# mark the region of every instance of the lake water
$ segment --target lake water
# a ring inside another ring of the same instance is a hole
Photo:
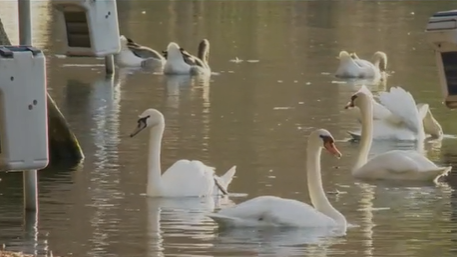
[[[357,152],[357,145],[349,142],[346,131],[358,127],[352,113],[342,109],[360,84],[342,82],[333,76],[338,64],[335,58],[341,50],[356,51],[360,58],[370,58],[375,51],[382,50],[389,56],[388,69],[391,75],[384,85],[369,85],[375,93],[397,84],[412,92],[417,101],[429,103],[434,115],[443,127],[446,136],[441,142],[425,145],[426,155],[438,164],[457,165],[456,115],[442,104],[433,52],[425,41],[424,30],[429,16],[437,11],[457,8],[457,3],[450,1],[118,1],[120,32],[141,44],[163,51],[171,40],[194,53],[200,39],[207,38],[211,43],[210,64],[214,73],[209,81],[170,78],[144,70],[137,71],[117,70],[115,78],[105,79],[102,60],[60,58],[62,34],[49,1],[34,1],[34,43],[47,53],[49,91],[56,101],[79,139],[86,157],[81,165],[73,168],[51,167],[39,173],[39,211],[36,228],[22,217],[22,173],[0,173],[0,243],[6,244],[6,249],[44,254],[51,249],[55,255],[90,256],[355,256],[442,256],[455,256],[457,252],[457,193],[457,175],[438,185],[407,185],[387,183],[367,183],[353,179],[350,170]],[[222,231],[203,213],[235,204],[256,196],[269,194],[309,202],[304,162],[307,135],[318,126],[332,132],[344,156],[340,160],[323,155],[323,180],[327,191],[338,190],[344,194],[329,195],[330,200],[352,225],[345,236],[323,237],[310,231],[239,230]],[[147,198],[144,194],[146,187],[147,135],[141,134],[134,138],[128,137],[141,111],[153,107],[163,112],[167,125],[163,143],[162,166],[166,168],[179,158],[197,159],[217,168],[219,174],[237,164],[237,175],[230,187],[230,192],[247,195],[222,199],[164,200]],[[13,42],[18,43],[16,2],[4,1],[0,5],[0,15]],[[395,148],[395,145],[373,145],[372,152]]]

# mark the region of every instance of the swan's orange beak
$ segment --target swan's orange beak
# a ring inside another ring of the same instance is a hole
[[[337,148],[333,142],[327,142],[325,143],[324,144],[324,148],[328,151],[333,155],[338,158],[341,158],[342,154],[341,153]]]

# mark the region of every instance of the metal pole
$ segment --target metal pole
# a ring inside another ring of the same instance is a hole
[[[18,0],[19,24],[19,37],[20,45],[32,46],[32,34],[31,11],[31,5],[30,0]],[[31,170],[29,171],[24,171],[23,176],[24,198],[25,210],[30,211],[37,211],[38,207],[37,176],[37,170]]]
[[[27,248],[31,248],[34,249],[34,256],[38,255],[37,254],[38,240],[38,212],[25,212],[23,218],[24,216],[24,229],[25,234],[24,238],[26,242],[29,247]]]
[[[31,13],[31,7],[30,0],[18,0],[19,22],[19,35],[20,45],[26,45],[31,46],[32,44],[32,34]]]
[[[24,206],[26,211],[37,211],[38,209],[38,196],[37,175],[37,170],[29,170],[23,172],[23,186]]]
[[[107,75],[111,75],[114,74],[115,67],[114,66],[114,56],[112,55],[107,55],[109,56],[105,56],[105,67],[106,73]]]

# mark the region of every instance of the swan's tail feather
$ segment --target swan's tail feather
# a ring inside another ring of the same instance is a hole
[[[219,181],[219,178],[215,177],[214,176],[214,180],[215,184],[220,191],[221,191],[223,195],[228,195],[227,189],[223,186],[221,184]]]
[[[435,183],[439,178],[444,177],[449,175],[449,174],[452,170],[452,166],[449,166],[445,167],[441,167],[436,170],[435,169],[432,173],[434,180]]]
[[[223,195],[228,195],[228,187],[231,182],[233,179],[233,177],[236,172],[236,166],[234,166],[228,170],[225,174],[220,177],[214,176],[215,185],[216,185],[218,189],[222,192]]]
[[[229,184],[231,183],[236,172],[236,166],[233,166],[223,175],[220,177],[221,184],[222,183],[225,188],[228,188]]]

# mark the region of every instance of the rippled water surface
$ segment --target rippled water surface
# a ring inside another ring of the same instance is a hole
[[[457,252],[457,196],[453,188],[457,183],[457,175],[438,185],[405,185],[398,183],[367,183],[353,179],[349,171],[357,153],[357,144],[347,142],[347,131],[358,127],[352,112],[342,109],[360,83],[341,81],[332,76],[337,66],[336,57],[340,50],[356,51],[360,58],[370,58],[375,51],[382,50],[389,56],[388,69],[391,75],[383,85],[367,84],[374,93],[398,84],[412,92],[418,102],[427,102],[446,135],[441,142],[426,143],[424,153],[438,164],[457,165],[457,126],[454,113],[442,105],[433,53],[425,41],[423,32],[429,16],[437,11],[457,8],[457,3],[450,1],[117,1],[121,33],[142,44],[161,50],[172,40],[194,53],[200,39],[207,38],[211,43],[210,63],[214,73],[209,81],[181,77],[167,77],[144,70],[117,70],[115,78],[105,78],[102,60],[81,58],[61,58],[62,35],[49,1],[34,1],[34,43],[47,53],[49,91],[70,123],[86,154],[85,163],[73,168],[51,167],[39,173],[40,210],[35,228],[35,217],[22,217],[22,174],[17,172],[0,173],[0,240],[8,249],[42,253],[52,250],[55,255],[92,256],[417,256],[455,256]],[[226,207],[256,196],[270,194],[309,202],[305,171],[306,135],[316,127],[326,128],[333,133],[344,156],[339,160],[323,154],[323,181],[328,192],[338,190],[341,194],[329,194],[330,201],[344,214],[351,225],[346,235],[329,237],[312,230],[220,230],[204,213]],[[131,138],[127,136],[136,125],[137,115],[150,106],[159,109],[165,116],[167,125],[163,142],[162,165],[164,169],[180,158],[197,159],[217,168],[219,174],[237,164],[237,175],[229,190],[238,194],[228,199],[150,199],[143,195],[146,189],[147,133]],[[17,10],[15,2],[1,1],[0,16],[13,42],[17,42]],[[375,144],[370,152],[375,153],[394,148],[412,148],[404,145]]]

